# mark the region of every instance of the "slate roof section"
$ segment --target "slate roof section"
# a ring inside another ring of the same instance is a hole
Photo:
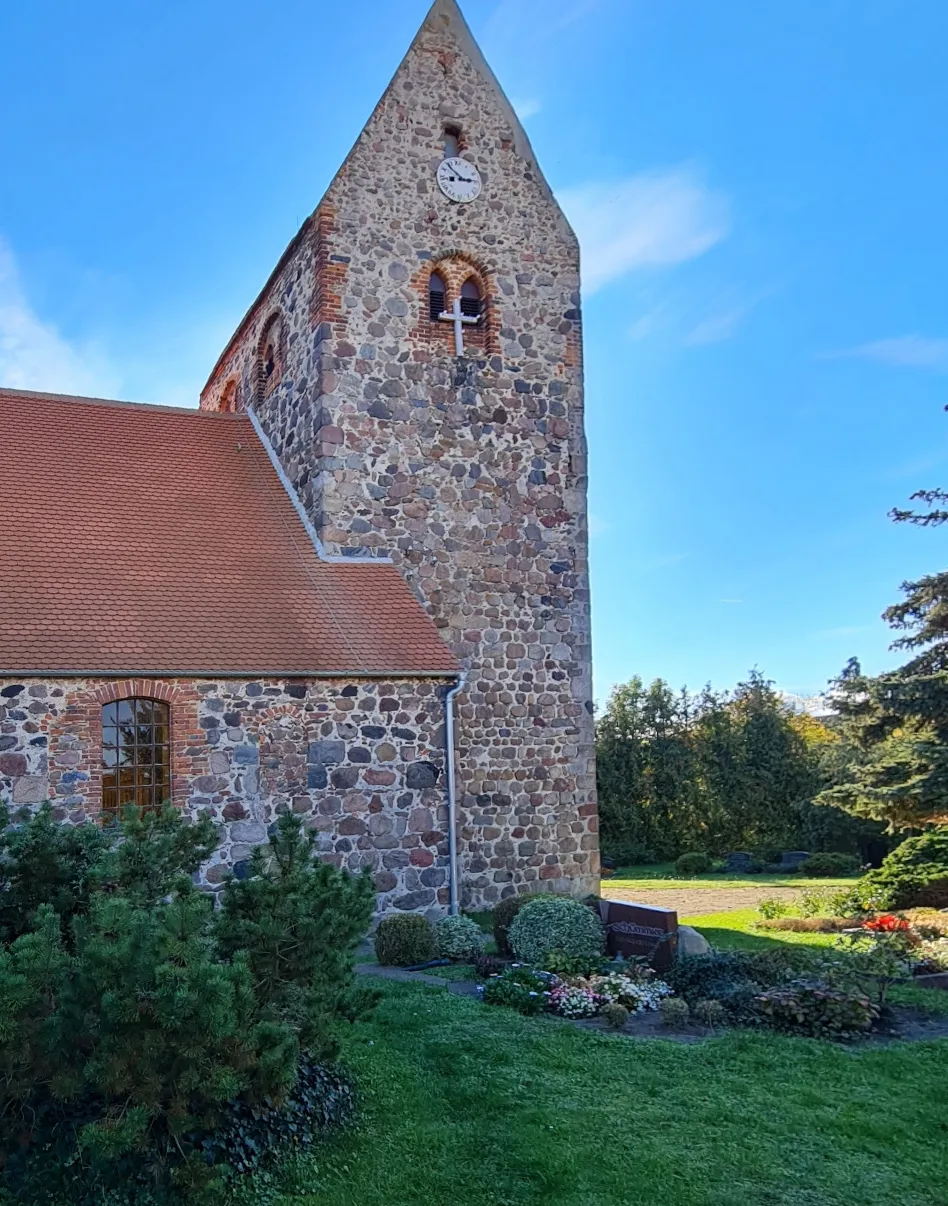
[[[459,667],[395,566],[336,563],[321,561],[247,416],[0,389],[0,675],[57,674],[180,676],[454,675]]]

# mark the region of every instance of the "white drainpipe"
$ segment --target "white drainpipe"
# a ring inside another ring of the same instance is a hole
[[[450,896],[450,915],[459,914],[459,883],[457,819],[456,768],[454,699],[465,687],[465,677],[462,672],[457,682],[445,695],[445,711],[446,769],[448,785],[449,886]]]

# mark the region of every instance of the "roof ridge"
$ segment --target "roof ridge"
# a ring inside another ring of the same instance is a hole
[[[197,407],[138,402],[128,400],[112,399],[22,389],[6,386],[0,386],[0,402],[5,398],[13,398],[29,401],[59,402],[68,404],[77,403],[85,405],[135,410],[221,418],[247,417],[241,412],[227,412],[203,410]]]

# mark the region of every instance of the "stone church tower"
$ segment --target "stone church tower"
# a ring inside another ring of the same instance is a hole
[[[577,241],[550,191],[519,121],[475,43],[454,0],[438,0],[328,192],[290,245],[221,357],[201,397],[203,410],[252,410],[304,507],[326,559],[391,558],[466,671],[456,703],[462,904],[488,905],[502,894],[542,887],[577,892],[597,889],[599,867],[594,767],[579,256]]]

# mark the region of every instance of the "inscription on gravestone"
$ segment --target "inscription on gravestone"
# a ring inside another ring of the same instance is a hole
[[[659,971],[667,970],[674,961],[677,944],[678,919],[676,911],[615,900],[601,900],[600,910],[607,937],[607,952],[614,956],[648,958],[652,966]]]

